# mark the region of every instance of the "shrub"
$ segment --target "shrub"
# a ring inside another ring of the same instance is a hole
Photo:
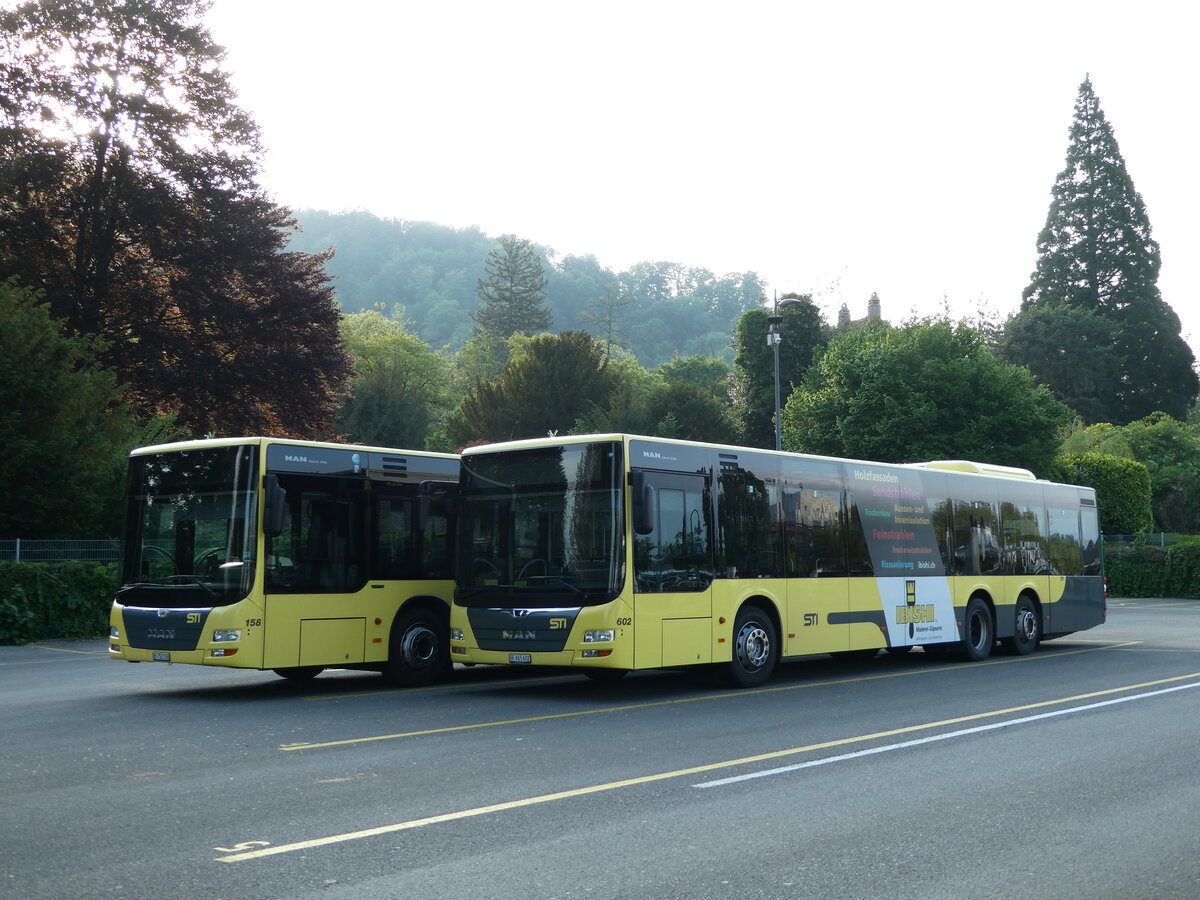
[[[75,561],[58,563],[0,563],[0,644],[12,644],[52,638],[97,638],[106,634],[109,611],[117,584],[116,566],[91,562]]]
[[[1145,465],[1134,460],[1095,452],[1061,454],[1055,461],[1053,476],[1056,480],[1093,487],[1097,493],[1101,530],[1104,534],[1130,534],[1152,530],[1154,525],[1150,502],[1151,497],[1149,472]]]

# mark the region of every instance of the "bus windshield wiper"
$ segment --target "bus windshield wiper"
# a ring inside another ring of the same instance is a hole
[[[168,576],[163,580],[170,581],[173,579],[186,579],[192,583],[199,585],[213,598],[219,598],[221,595],[197,576],[193,574],[180,573],[174,575]]]
[[[541,576],[544,581],[553,581],[566,587],[576,594],[582,596],[586,596],[586,592],[562,576],[554,575]]]

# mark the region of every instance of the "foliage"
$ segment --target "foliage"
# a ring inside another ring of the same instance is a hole
[[[1162,299],[1157,286],[1161,262],[1142,198],[1134,188],[1112,130],[1087,79],[1083,81],[1077,98],[1065,167],[1054,184],[1046,226],[1038,237],[1038,261],[1030,283],[1024,290],[1022,309],[1008,324],[1004,347],[1008,359],[1025,365],[1088,422],[1128,423],[1160,409],[1182,419],[1200,390],[1192,352],[1182,338],[1179,318]]]
[[[550,433],[570,434],[577,420],[594,410],[607,407],[618,380],[605,362],[603,347],[585,332],[569,331],[556,335],[540,335],[530,340],[521,354],[510,361],[500,376],[492,381],[478,380],[465,396],[461,405],[447,420],[446,434],[457,448],[477,440],[496,441],[544,436]]]
[[[730,382],[733,374],[729,364],[720,358],[706,355],[682,356],[676,354],[672,359],[660,365],[658,371],[665,381],[684,383],[700,388],[718,399],[728,403]]]
[[[1055,397],[1087,422],[1103,421],[1111,410],[1111,398],[1119,392],[1119,374],[1115,366],[1091,364],[1089,359],[1108,360],[1117,338],[1114,323],[1095,310],[1078,307],[1033,305],[1010,317],[997,335],[997,349],[1001,356],[1014,364],[1025,366],[1050,388]]]
[[[127,398],[145,418],[172,412],[192,434],[220,431],[320,436],[330,433],[333,411],[349,373],[349,362],[338,340],[338,315],[323,266],[327,256],[282,251],[293,225],[290,214],[270,203],[257,183],[259,132],[249,116],[234,103],[219,48],[201,23],[203,0],[32,0],[0,14],[0,276],[14,274],[43,291],[53,313],[74,335],[101,335],[106,341],[103,359],[128,387]]]
[[[490,252],[485,262],[486,279],[477,279],[476,292],[482,305],[472,314],[481,331],[501,341],[515,334],[530,336],[546,331],[550,327],[551,315],[545,304],[546,278],[541,259],[530,241],[509,234],[498,237],[499,247]]]
[[[1063,453],[1055,459],[1051,475],[1055,480],[1092,487],[1096,490],[1101,532],[1107,534],[1131,534],[1149,531],[1153,526],[1149,474],[1145,465],[1135,460],[1094,451],[1082,453],[1072,452]]]
[[[117,533],[126,454],[137,433],[113,374],[95,360],[104,347],[94,338],[70,338],[50,315],[48,306],[11,279],[0,283],[0,444],[5,450],[0,472],[0,537],[74,537]]]
[[[29,563],[0,562],[0,644],[13,644],[53,638],[80,639],[106,635],[109,612],[117,585],[116,567],[97,564],[93,562]]]
[[[629,295],[620,293],[614,285],[606,285],[603,293],[595,296],[581,313],[580,318],[610,347],[620,345],[618,319],[623,310],[633,302]]]
[[[350,441],[399,448],[424,448],[430,431],[448,404],[449,371],[446,360],[433,352],[396,318],[388,319],[375,309],[345,316],[342,321],[343,340],[355,361],[355,376],[351,383],[351,392],[341,409],[337,423],[338,430]]]
[[[892,462],[960,458],[1029,468],[1042,474],[1048,471],[1058,447],[1057,430],[1069,418],[1069,411],[1033,380],[1028,370],[1002,361],[984,346],[980,333],[964,323],[927,319],[896,328],[881,322],[834,334],[819,361],[808,370],[799,389],[789,399],[783,413],[784,445],[787,449]]]
[[[734,336],[734,375],[732,388],[733,402],[741,417],[742,440],[750,446],[774,449],[775,445],[774,401],[774,349],[767,344],[770,313],[761,307],[744,311],[737,321]],[[810,295],[785,294],[782,300],[795,299],[800,303],[781,308],[779,359],[781,398],[786,400],[799,385],[816,357],[829,341],[832,332]]]
[[[667,380],[654,390],[644,408],[642,427],[635,430],[650,435],[698,441],[737,444],[738,425],[728,405],[717,399],[709,389],[688,382]]]
[[[1165,549],[1155,546],[1137,546],[1122,552],[1105,551],[1105,572],[1110,595],[1124,597],[1145,597],[1200,598],[1200,545],[1183,543]]]
[[[1064,440],[1064,452],[1097,452],[1140,461],[1148,471],[1148,488],[1154,523],[1154,530],[1178,532],[1200,532],[1200,429],[1176,420],[1163,413],[1157,413],[1124,426],[1103,423],[1070,433]]]
[[[472,324],[469,314],[474,304],[476,281],[484,275],[484,260],[496,242],[476,228],[455,229],[433,223],[381,218],[362,210],[336,213],[307,209],[296,212],[302,229],[291,236],[291,249],[312,253],[336,250],[325,266],[333,279],[339,307],[348,314],[369,309],[403,307],[417,334],[433,347],[458,347],[472,335]]]
[[[1163,574],[1165,566],[1166,550],[1155,546],[1140,546],[1121,553],[1105,552],[1104,566],[1108,590],[1111,596],[1130,597],[1157,597],[1166,596]]]
[[[731,362],[730,327],[742,312],[755,306],[767,290],[754,272],[717,275],[706,269],[665,262],[641,262],[622,272],[605,268],[592,255],[556,257],[550,248],[536,247],[546,277],[545,300],[558,330],[588,330],[596,337],[630,348],[643,365],[652,368],[678,355],[713,355]],[[309,252],[337,251],[326,267],[336,279],[337,300],[347,312],[402,304],[418,335],[432,346],[459,349],[472,335],[471,313],[478,304],[473,288],[485,275],[483,262],[496,243],[476,228],[454,229],[431,223],[379,218],[363,211],[336,213],[302,209],[298,214],[304,230],[292,236],[292,248]]]

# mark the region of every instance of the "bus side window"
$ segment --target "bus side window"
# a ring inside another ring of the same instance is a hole
[[[365,552],[362,537],[366,499],[361,482],[333,477],[297,475],[281,475],[279,481],[287,492],[288,509],[282,519],[282,533],[268,542],[266,590],[278,593],[329,592],[352,592],[364,587],[366,579]]]
[[[648,473],[648,478],[653,484],[654,508],[651,512],[652,531],[646,535],[636,537],[635,550],[636,589],[640,592],[678,592],[706,590],[713,578],[707,484],[702,477]]]

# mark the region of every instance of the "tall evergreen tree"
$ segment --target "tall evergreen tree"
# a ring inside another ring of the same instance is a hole
[[[515,334],[530,336],[549,330],[552,315],[546,304],[545,289],[547,281],[541,258],[530,241],[506,233],[498,238],[499,246],[490,252],[485,264],[487,279],[478,279],[476,292],[482,304],[472,315],[481,330],[500,340]]]
[[[1066,403],[1090,419],[1124,424],[1160,410],[1182,419],[1200,389],[1191,350],[1182,339],[1179,318],[1162,299],[1157,284],[1160,266],[1159,246],[1153,239],[1145,206],[1128,173],[1114,135],[1088,79],[1084,79],[1076,101],[1066,165],[1055,181],[1047,222],[1038,239],[1038,261],[1029,285],[1024,290],[1021,312],[1010,321],[1004,347],[1009,359],[1026,365]],[[1070,316],[1043,317],[1044,310],[1077,309],[1095,315],[1082,339],[1072,331]],[[1045,341],[1047,323],[1061,326],[1052,333],[1059,351],[1048,355],[1030,340]],[[1040,315],[1042,328],[1023,328],[1024,320]]]

